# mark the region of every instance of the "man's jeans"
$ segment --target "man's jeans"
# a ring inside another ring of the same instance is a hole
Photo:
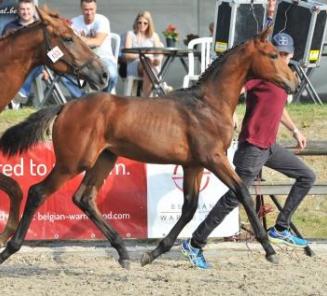
[[[101,58],[101,60],[106,67],[109,74],[109,80],[107,86],[101,91],[107,92],[111,92],[117,83],[118,77],[117,69],[117,65],[113,60],[109,59],[105,59]],[[86,94],[85,90],[79,87],[74,76],[69,76],[69,78],[63,77],[63,79],[62,80],[69,92],[71,96],[77,98],[81,96]]]
[[[43,69],[43,67],[42,66],[38,66],[34,68],[33,68],[31,72],[28,75],[24,82],[24,83],[19,92],[24,96],[27,97],[31,94],[32,85],[35,79],[42,73]]]
[[[278,215],[276,223],[283,227],[288,228],[290,224],[292,215],[299,205],[314,183],[315,179],[315,174],[301,159],[288,150],[277,144],[272,145],[269,149],[261,149],[255,146],[245,142],[246,143],[240,143],[238,149],[235,154],[233,162],[237,173],[242,179],[246,186],[251,185],[258,175],[264,165],[283,174],[296,180],[293,185],[282,210]],[[208,236],[239,203],[237,196],[230,190],[224,196],[219,199],[206,218],[193,233],[191,244],[195,247],[203,247],[206,243]]]

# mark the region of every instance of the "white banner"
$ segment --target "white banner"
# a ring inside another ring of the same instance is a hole
[[[166,236],[171,229],[177,222],[181,214],[181,210],[183,203],[183,193],[182,189],[183,179],[183,171],[181,166],[171,165],[158,165],[148,164],[146,169],[147,173],[148,219],[148,238],[160,238]],[[190,237],[195,229],[204,219],[220,197],[227,191],[227,187],[218,179],[212,173],[205,171],[202,179],[199,199],[198,208],[191,222],[184,228],[179,237]],[[212,237],[224,237],[231,236],[239,232],[239,211],[236,207],[225,219],[211,234]],[[236,149],[236,143],[233,143],[228,152],[228,157],[231,163]]]

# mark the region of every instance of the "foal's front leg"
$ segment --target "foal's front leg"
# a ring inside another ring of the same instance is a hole
[[[96,204],[96,196],[104,181],[114,166],[117,156],[108,151],[104,151],[99,157],[93,167],[86,172],[83,181],[74,195],[73,200],[76,205],[86,214],[110,242],[112,246],[116,249],[119,255],[119,262],[122,267],[129,269],[129,256],[123,241],[119,235],[106,221],[102,216]]]
[[[230,189],[235,193],[239,200],[242,204],[248,216],[250,222],[255,234],[256,238],[262,245],[266,253],[266,259],[271,262],[275,263],[279,262],[275,252],[268,239],[266,232],[261,223],[256,213],[254,208],[254,204],[249,192],[246,186],[232,168],[225,154],[226,153],[216,153],[211,160],[207,163],[206,168],[212,172]]]
[[[20,221],[17,229],[14,235],[11,239],[7,244],[5,249],[0,255],[0,264],[2,263],[9,257],[20,249],[22,245],[34,215],[36,211],[49,196],[53,193],[58,190],[63,183],[70,179],[78,173],[63,173],[63,170],[56,165],[50,173],[44,180],[37,184],[31,186],[28,192],[27,200],[24,211],[23,215]]]
[[[190,168],[183,167],[184,171],[184,183],[183,181],[184,201],[180,218],[166,237],[162,239],[157,247],[153,251],[144,253],[141,259],[141,265],[144,266],[150,263],[162,254],[170,250],[177,238],[179,234],[188,222],[192,219],[197,208],[201,180],[203,172],[203,167],[194,167]]]

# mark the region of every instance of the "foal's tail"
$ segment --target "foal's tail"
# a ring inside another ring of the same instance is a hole
[[[4,155],[11,156],[22,153],[27,150],[34,145],[45,138],[45,131],[47,131],[52,121],[56,115],[60,113],[64,105],[55,106],[43,109],[30,115],[27,119],[20,123],[6,130],[0,139],[0,149]]]

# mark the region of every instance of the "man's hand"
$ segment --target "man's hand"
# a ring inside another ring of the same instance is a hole
[[[293,132],[293,137],[296,139],[297,143],[297,152],[299,152],[303,150],[306,146],[307,145],[307,141],[305,137],[299,130],[295,129]]]
[[[47,81],[49,79],[49,75],[47,71],[45,69],[44,71],[43,69],[41,78],[45,81]]]

